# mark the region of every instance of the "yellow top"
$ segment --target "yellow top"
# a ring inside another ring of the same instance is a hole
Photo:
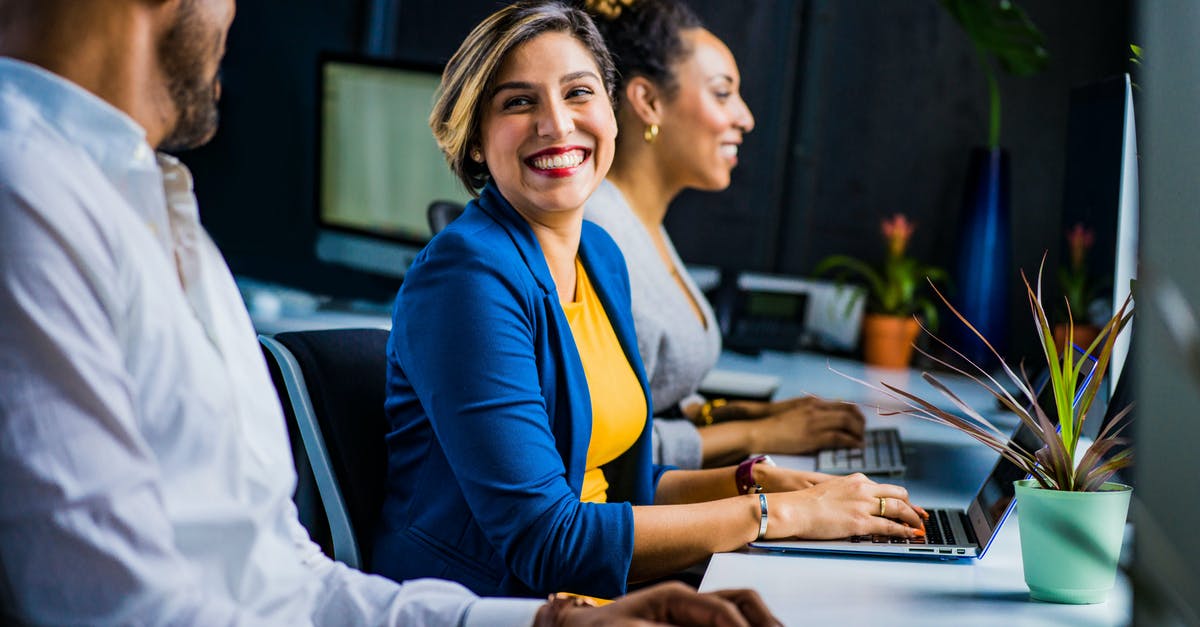
[[[645,426],[647,410],[644,392],[623,350],[606,313],[578,257],[575,264],[577,274],[575,302],[562,304],[581,359],[591,399],[592,425],[581,498],[584,502],[606,502],[608,484],[600,467],[618,457],[634,444]]]

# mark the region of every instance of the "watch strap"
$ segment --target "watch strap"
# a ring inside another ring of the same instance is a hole
[[[759,455],[748,459],[740,463],[735,470],[735,480],[739,494],[745,494],[761,492],[763,491],[762,487],[754,480],[753,473],[753,467],[756,463],[765,461],[769,458],[763,455]]]

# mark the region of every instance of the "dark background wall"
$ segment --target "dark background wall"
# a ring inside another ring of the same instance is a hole
[[[882,257],[878,220],[902,210],[919,224],[911,252],[934,264],[952,266],[966,161],[970,147],[986,141],[986,87],[967,37],[934,0],[891,2],[878,0],[692,0],[691,5],[734,52],[743,75],[744,96],[757,117],[757,129],[747,137],[731,188],[720,194],[687,192],[675,201],[667,225],[685,261],[723,267],[806,274],[827,254],[843,251],[874,261]],[[182,156],[195,172],[204,221],[237,273],[340,296],[389,299],[397,282],[319,263],[314,257],[314,211],[316,58],[320,51],[362,52],[366,43],[369,3],[365,0],[257,0],[240,3],[226,58],[221,130],[210,145]],[[1021,3],[1045,35],[1051,63],[1045,72],[1031,78],[1000,77],[1003,100],[1002,143],[1012,154],[1013,265],[1034,270],[1044,251],[1058,259],[1069,88],[1126,70],[1131,28],[1126,0],[1060,0]],[[501,4],[495,0],[399,1],[396,6],[394,56],[411,61],[444,62],[473,25]],[[1027,317],[1014,297],[1014,322],[1027,329]]]

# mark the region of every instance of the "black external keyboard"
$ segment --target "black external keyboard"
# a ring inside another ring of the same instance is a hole
[[[864,436],[864,446],[860,448],[826,449],[819,452],[817,459],[817,471],[836,474],[850,474],[855,472],[896,474],[904,471],[904,460],[898,430],[894,429],[876,429],[867,431]]]

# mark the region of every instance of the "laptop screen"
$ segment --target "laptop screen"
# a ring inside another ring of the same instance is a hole
[[[985,481],[978,494],[976,502],[984,516],[988,528],[997,528],[1004,517],[1015,494],[1014,482],[1026,478],[1025,471],[1004,457],[1000,457],[992,472]],[[1038,436],[1023,422],[1012,438],[1025,450],[1036,450],[1041,447]]]
[[[974,501],[967,512],[978,537],[985,545],[1006,516],[1015,497],[1015,490],[1013,482],[1028,477],[1022,469],[1001,455],[995,466],[981,487]],[[1013,441],[1026,451],[1035,451],[1042,447],[1041,441],[1030,427],[1023,422],[1013,435]],[[1041,406],[1047,412],[1052,412],[1053,403],[1049,393],[1049,369],[1044,369],[1032,386]],[[1095,359],[1089,355],[1078,380],[1074,403],[1078,402],[1094,374]],[[1079,347],[1075,347],[1076,359],[1082,359],[1086,356]],[[1050,417],[1053,421],[1056,417],[1051,413]]]

